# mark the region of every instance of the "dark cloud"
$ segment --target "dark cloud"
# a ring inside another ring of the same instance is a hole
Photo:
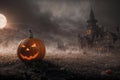
[[[99,22],[99,24],[108,25],[120,25],[120,16],[119,5],[118,0],[1,0],[0,5],[0,13],[2,13],[6,15],[7,16],[9,25],[7,25],[16,29],[8,29],[8,31],[12,31],[10,32],[18,35],[14,35],[16,39],[20,39],[24,37],[26,35],[28,34],[27,30],[31,28],[34,32],[35,36],[41,38],[49,40],[51,39],[55,39],[58,37],[71,38],[76,37],[76,34],[80,32],[86,24],[86,22],[89,16],[89,14],[91,7],[92,7],[95,13],[95,15]],[[9,39],[12,35],[7,34],[3,36],[5,37],[9,37]],[[22,35],[23,35],[23,37],[18,37]],[[5,30],[2,32],[5,33]]]
[[[96,17],[99,21],[100,23],[109,24],[119,24],[120,18],[119,20],[119,15],[120,11],[118,11],[119,9],[119,4],[117,1],[119,0],[112,1],[114,0],[96,0],[98,1],[92,0],[11,0],[1,0],[0,7],[0,12],[8,15],[8,17],[13,18],[13,22],[19,22],[23,23],[30,24],[45,26],[44,28],[48,31],[49,27],[47,26],[53,26],[57,24],[61,26],[66,30],[69,29],[69,26],[73,26],[77,24],[81,24],[85,23],[89,15],[90,7],[92,6],[94,10]],[[73,28],[73,29],[77,27],[70,27],[70,29]]]

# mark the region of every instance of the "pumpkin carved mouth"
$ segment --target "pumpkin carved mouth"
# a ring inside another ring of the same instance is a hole
[[[35,54],[30,56],[26,56],[22,54],[20,54],[21,57],[26,60],[31,60],[36,58],[39,54],[38,52],[36,53]]]

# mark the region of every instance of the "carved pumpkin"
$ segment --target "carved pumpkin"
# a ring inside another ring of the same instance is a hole
[[[17,54],[19,58],[23,61],[35,61],[42,60],[44,58],[45,54],[45,47],[42,41],[38,39],[34,38],[33,39],[33,35],[30,29],[29,33],[30,31],[30,37],[22,40],[19,45],[18,47]]]

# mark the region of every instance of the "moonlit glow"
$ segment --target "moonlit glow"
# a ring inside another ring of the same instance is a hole
[[[2,29],[6,26],[7,22],[7,21],[6,17],[2,14],[0,14],[0,29]]]

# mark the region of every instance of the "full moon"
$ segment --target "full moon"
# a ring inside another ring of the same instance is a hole
[[[0,12],[0,29],[2,29],[6,26],[7,22],[7,21],[6,17],[2,14]]]

